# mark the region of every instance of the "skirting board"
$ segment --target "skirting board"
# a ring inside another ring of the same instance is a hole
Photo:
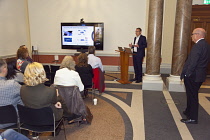
[[[171,72],[171,64],[161,64],[160,69],[160,73],[163,74],[170,74]],[[105,65],[103,66],[105,71],[120,71],[120,66],[113,66],[109,65]],[[146,65],[145,63],[142,65],[143,71],[144,74],[146,70]],[[133,66],[129,66],[129,72],[134,72],[134,70]]]

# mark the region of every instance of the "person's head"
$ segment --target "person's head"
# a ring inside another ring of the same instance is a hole
[[[37,62],[33,62],[33,63],[28,64],[25,70],[24,75],[24,83],[29,86],[35,86],[37,85],[45,82],[49,80],[46,78],[46,74],[42,64],[41,64]]]
[[[206,34],[206,31],[202,28],[197,28],[193,30],[191,37],[192,37],[192,41],[196,43],[196,41],[200,39],[201,38],[205,38]]]
[[[78,60],[78,64],[76,65],[80,67],[85,66],[85,68],[88,64],[88,58],[86,53],[80,53],[80,54],[77,58]]]
[[[136,33],[136,37],[137,36],[141,35],[142,29],[140,28],[136,28],[135,35]]]
[[[95,46],[92,46],[88,47],[88,53],[91,54],[95,54]]]
[[[27,48],[21,47],[23,48],[19,48],[17,52],[17,56],[18,60],[19,58],[26,59],[28,56],[29,55],[28,52]]]
[[[22,45],[18,48],[23,48],[27,49],[28,48],[24,45]]]
[[[0,77],[6,77],[8,69],[7,70],[7,65],[5,61],[6,60],[0,59]]]
[[[60,68],[60,69],[64,68],[68,68],[70,70],[75,70],[75,62],[73,58],[74,57],[69,56],[65,56],[61,63]]]
[[[14,79],[16,75],[16,69],[17,71],[16,64],[17,60],[14,58],[10,58],[6,60],[8,71],[6,78],[9,79]]]

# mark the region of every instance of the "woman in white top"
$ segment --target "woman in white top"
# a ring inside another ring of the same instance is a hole
[[[88,49],[88,54],[89,52],[88,57],[88,64],[90,64],[93,69],[98,68],[100,68],[103,73],[103,66],[100,58],[95,56],[95,46],[90,46]]]
[[[78,73],[78,72],[75,71],[75,62],[71,56],[65,56],[62,62],[59,70],[57,70],[55,75],[54,82],[55,85],[68,86],[78,86],[80,91],[80,92],[84,90],[84,86]]]

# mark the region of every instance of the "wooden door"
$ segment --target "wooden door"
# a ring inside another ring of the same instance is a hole
[[[210,45],[210,5],[193,5],[192,8],[191,26],[191,31],[190,35],[192,33],[195,28],[204,28],[206,30],[207,34],[205,38],[205,39]],[[189,51],[190,52],[193,45],[194,45],[194,41],[193,43],[190,37],[189,41],[188,52],[189,55]],[[210,75],[210,64],[209,62],[207,69],[207,74]]]

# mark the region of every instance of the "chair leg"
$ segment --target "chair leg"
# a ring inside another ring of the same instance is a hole
[[[63,118],[62,124],[63,122],[63,126],[64,132],[65,140],[67,140],[66,135],[65,127],[64,120]]]

